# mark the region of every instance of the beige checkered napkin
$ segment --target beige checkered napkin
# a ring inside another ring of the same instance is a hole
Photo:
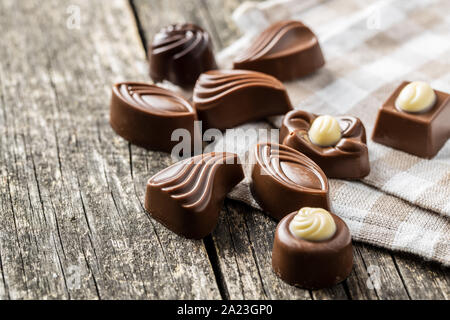
[[[370,138],[378,108],[403,79],[428,81],[435,88],[450,93],[450,14],[450,1],[365,1],[333,0],[319,3],[296,12],[292,10],[290,18],[302,20],[318,34],[327,62],[325,67],[311,76],[285,84],[294,105],[307,111],[324,114],[350,114],[358,117],[364,122]],[[374,143],[369,139],[368,145],[371,164],[371,174],[360,182],[330,181],[333,210],[349,223],[354,239],[401,251],[411,252],[450,266],[450,141],[446,144],[434,159],[426,160]],[[229,66],[233,57],[257,32],[253,30],[219,55],[219,62],[225,67]],[[238,199],[258,208],[248,189],[248,182],[243,182],[231,193],[230,198]],[[279,9],[281,4],[289,5],[290,0],[281,0],[277,7],[261,6],[264,11],[260,16],[269,17]],[[243,12],[234,18],[240,20],[240,25],[250,24],[256,6],[249,17]],[[215,148],[227,148],[227,140],[216,141]],[[279,118],[270,120],[274,126],[279,127]],[[257,123],[249,126],[264,127],[268,124]],[[245,150],[229,150],[241,153]]]

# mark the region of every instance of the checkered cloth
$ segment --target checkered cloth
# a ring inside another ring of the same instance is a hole
[[[421,80],[429,82],[434,89],[450,92],[450,1],[403,0],[393,1],[359,1],[355,0],[305,1],[301,5],[292,0],[271,0],[261,3],[246,3],[235,11],[234,18],[238,25],[247,31],[244,37],[218,55],[219,64],[225,68],[229,67],[234,55],[239,53],[256,34],[276,20],[289,18],[301,20],[315,31],[319,38],[326,61],[326,66],[314,74],[299,80],[285,84],[294,106],[314,113],[335,115],[344,114],[357,116],[362,120],[367,130],[371,174],[359,182],[330,179],[332,209],[347,222],[354,240],[366,242],[390,249],[412,253],[450,266],[450,141],[446,144],[432,160],[426,160],[373,142],[370,138],[378,109],[396,87],[404,80]],[[260,208],[252,197],[246,180],[232,191],[230,198],[241,200],[254,207]],[[208,147],[213,149],[233,151],[243,155],[248,146],[228,148],[227,137]],[[276,117],[267,122],[247,124],[243,128],[267,128],[280,126],[281,117]]]

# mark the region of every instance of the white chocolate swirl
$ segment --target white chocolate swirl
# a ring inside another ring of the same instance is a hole
[[[336,233],[336,225],[334,220],[330,213],[326,209],[318,208],[305,207],[300,209],[293,219],[291,221],[289,225],[289,229],[294,236],[298,238],[310,241],[323,241],[331,238]]]
[[[334,117],[327,115],[323,115],[316,118],[313,122],[309,130],[308,134],[310,139],[312,143],[323,147],[332,146],[336,144],[341,138],[341,129],[338,121]]]
[[[431,108],[435,104],[436,100],[436,95],[434,91],[428,83],[420,81],[414,81],[405,86],[401,91],[397,98],[395,102],[395,106],[399,109],[403,111],[414,113],[424,112]]]

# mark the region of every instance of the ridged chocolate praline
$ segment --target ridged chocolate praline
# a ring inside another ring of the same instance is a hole
[[[199,120],[203,121],[203,129],[216,128],[222,130],[228,129],[247,122],[261,120],[269,116],[284,114],[292,109],[291,103],[285,88],[281,82],[272,76],[258,72],[243,70],[213,70],[202,74],[199,78],[194,88],[193,97],[193,104],[197,111]]]
[[[155,35],[149,51],[150,69],[150,77],[157,83],[166,80],[182,87],[192,87],[201,73],[217,68],[212,48],[212,44],[208,33],[197,25],[188,23],[182,24],[174,24],[166,27],[161,30]]]
[[[305,25],[299,21],[282,21],[274,24],[269,27],[260,34],[247,49],[242,52],[234,61],[234,69],[244,69],[257,71],[272,75],[281,81],[287,81],[308,75],[324,65],[325,61],[316,35]]]
[[[289,226],[298,211],[294,211],[283,218],[279,223],[276,230],[272,254],[272,266],[275,273],[283,280],[291,285],[309,289],[319,289],[332,286],[346,279],[351,272],[353,264],[353,258],[351,236],[349,229],[345,222],[337,216],[330,212],[336,225],[336,230],[333,236],[329,239],[321,241],[310,241],[298,238],[290,230]]]
[[[195,111],[188,101],[179,95],[169,90],[150,84],[139,82],[123,82],[113,85],[112,94],[110,105],[110,124],[114,131],[125,139],[134,144],[148,149],[171,152],[173,147],[180,142],[172,140],[172,134],[174,130],[181,128],[187,130],[193,138],[191,143],[194,143],[194,139],[200,137],[198,129],[193,123],[197,118]]]

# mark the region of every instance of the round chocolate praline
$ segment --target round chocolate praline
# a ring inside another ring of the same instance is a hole
[[[276,230],[272,254],[272,266],[275,273],[284,281],[291,285],[309,289],[317,289],[329,287],[345,280],[352,270],[353,261],[351,237],[348,227],[342,219],[330,212],[336,225],[336,230],[334,234],[331,238],[320,241],[311,241],[299,238],[292,233],[289,225],[299,211],[295,211],[284,217],[279,223]]]
[[[217,69],[217,65],[213,54],[212,45],[209,34],[197,25],[188,23],[182,24],[174,24],[161,29],[155,36],[149,51],[150,69],[150,77],[157,83],[166,80],[185,88],[193,87],[200,74],[209,70]]]

